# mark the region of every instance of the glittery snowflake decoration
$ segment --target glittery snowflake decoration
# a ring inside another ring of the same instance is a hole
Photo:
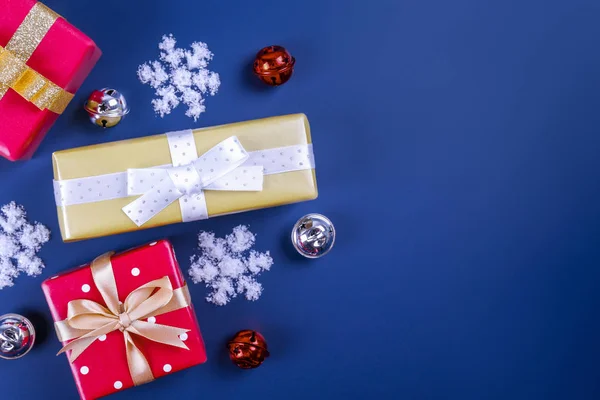
[[[232,233],[223,238],[216,238],[214,233],[201,231],[198,236],[200,255],[192,257],[189,273],[194,283],[204,283],[213,291],[206,297],[207,301],[220,306],[227,304],[230,300],[242,294],[249,300],[254,301],[258,299],[262,293],[264,287],[255,279],[261,272],[269,270],[274,263],[269,251],[261,253],[251,249],[255,243],[255,234],[249,231],[247,226],[241,225],[234,228]]]
[[[48,241],[50,237],[50,231],[43,225],[39,223],[32,224],[27,221],[26,213],[23,207],[12,202],[1,207],[0,212],[0,289],[14,285],[14,280],[23,272],[30,276],[35,276],[40,275],[44,266],[42,260],[36,254],[41,249],[42,245]]]
[[[176,39],[171,34],[164,36],[158,47],[161,50],[159,60],[145,63],[139,66],[137,73],[141,83],[150,85],[155,90],[156,98],[151,101],[155,112],[162,117],[168,114],[181,103],[187,105],[186,115],[196,121],[206,108],[204,104],[206,94],[213,96],[217,93],[221,82],[218,73],[212,72],[207,69],[208,63],[213,58],[213,54],[208,48],[207,44],[202,42],[193,42],[189,51],[176,47]]]

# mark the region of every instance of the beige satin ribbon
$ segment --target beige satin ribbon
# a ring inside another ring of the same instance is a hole
[[[74,362],[98,337],[118,330],[122,332],[124,337],[129,371],[136,386],[155,380],[145,356],[136,345],[132,335],[137,335],[156,342],[188,350],[190,350],[178,336],[190,330],[152,323],[141,320],[176,310],[190,305],[188,286],[173,290],[170,280],[167,276],[147,283],[132,291],[121,305],[118,298],[117,288],[110,259],[113,253],[107,253],[94,260],[91,265],[92,276],[106,306],[87,299],[73,300],[68,303],[68,316],[66,320],[60,321],[55,324],[58,336],[61,341],[75,339],[63,347],[58,354],[71,350],[69,357],[70,362]]]
[[[66,91],[26,65],[27,62],[39,44],[55,22],[60,16],[41,3],[36,3],[29,12],[4,49],[0,45],[0,101],[9,89],[14,90],[41,110],[47,109],[58,114],[62,114],[74,95]]]

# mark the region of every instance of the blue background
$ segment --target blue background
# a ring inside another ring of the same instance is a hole
[[[600,294],[597,288],[600,280],[600,50],[600,4],[595,0],[444,1],[438,0],[171,1],[167,2],[107,0],[94,4],[84,1],[50,0],[46,3],[92,37],[104,51],[102,59],[32,160],[18,164],[0,160],[0,205],[15,200],[27,208],[30,218],[48,225],[55,235],[40,253],[47,265],[41,278],[19,277],[15,287],[0,291],[0,312],[32,313],[42,333],[34,351],[21,360],[0,362],[1,396],[8,399],[77,399],[77,395],[66,358],[54,356],[60,345],[48,328],[49,314],[40,286],[43,278],[85,262],[110,249],[123,249],[164,237],[171,238],[185,271],[195,250],[195,234],[203,228],[223,235],[242,222],[258,234],[257,250],[271,250],[277,264],[261,278],[266,291],[257,303],[237,299],[221,309],[203,301],[207,289],[198,284],[191,287],[210,362],[120,394],[113,398],[264,399],[346,398],[351,399],[596,399],[600,397]],[[317,158],[320,195],[317,201],[70,244],[61,243],[53,202],[51,153],[57,150],[180,129],[212,125],[304,111],[311,122]],[[153,91],[136,80],[136,66],[158,56],[157,44],[164,33],[173,33],[183,47],[197,40],[206,41],[216,56],[209,68],[220,73],[223,84],[217,96],[207,99],[207,111],[196,124],[180,108],[162,120],[154,116],[150,104]],[[312,211],[324,213],[337,224],[338,242],[330,255],[314,262],[296,256],[287,235],[298,217]],[[126,93],[133,109],[129,117],[115,129],[103,131],[89,124],[80,106],[91,90],[110,85]],[[250,64],[257,50],[269,44],[284,44],[298,60],[292,81],[275,90],[262,85],[251,75]],[[254,328],[265,334],[272,356],[256,371],[240,371],[229,362],[224,345],[230,335],[243,328]]]

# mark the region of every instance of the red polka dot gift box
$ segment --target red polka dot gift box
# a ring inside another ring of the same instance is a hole
[[[150,382],[161,377],[206,362],[206,352],[187,286],[182,275],[171,244],[166,240],[162,240],[118,254],[108,253],[98,257],[91,263],[48,279],[42,286],[54,320],[57,335],[63,346],[60,352],[67,355],[81,400],[89,400],[99,398],[135,386]]]

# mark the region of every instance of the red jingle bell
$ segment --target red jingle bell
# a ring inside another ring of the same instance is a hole
[[[267,344],[264,337],[258,332],[250,330],[242,330],[235,335],[228,343],[228,347],[230,355],[230,359],[239,367],[243,369],[250,369],[259,367],[269,355],[267,348]]]
[[[272,86],[278,86],[284,84],[291,78],[295,63],[295,59],[284,47],[273,45],[261,49],[257,54],[253,65],[254,73],[265,83]]]

